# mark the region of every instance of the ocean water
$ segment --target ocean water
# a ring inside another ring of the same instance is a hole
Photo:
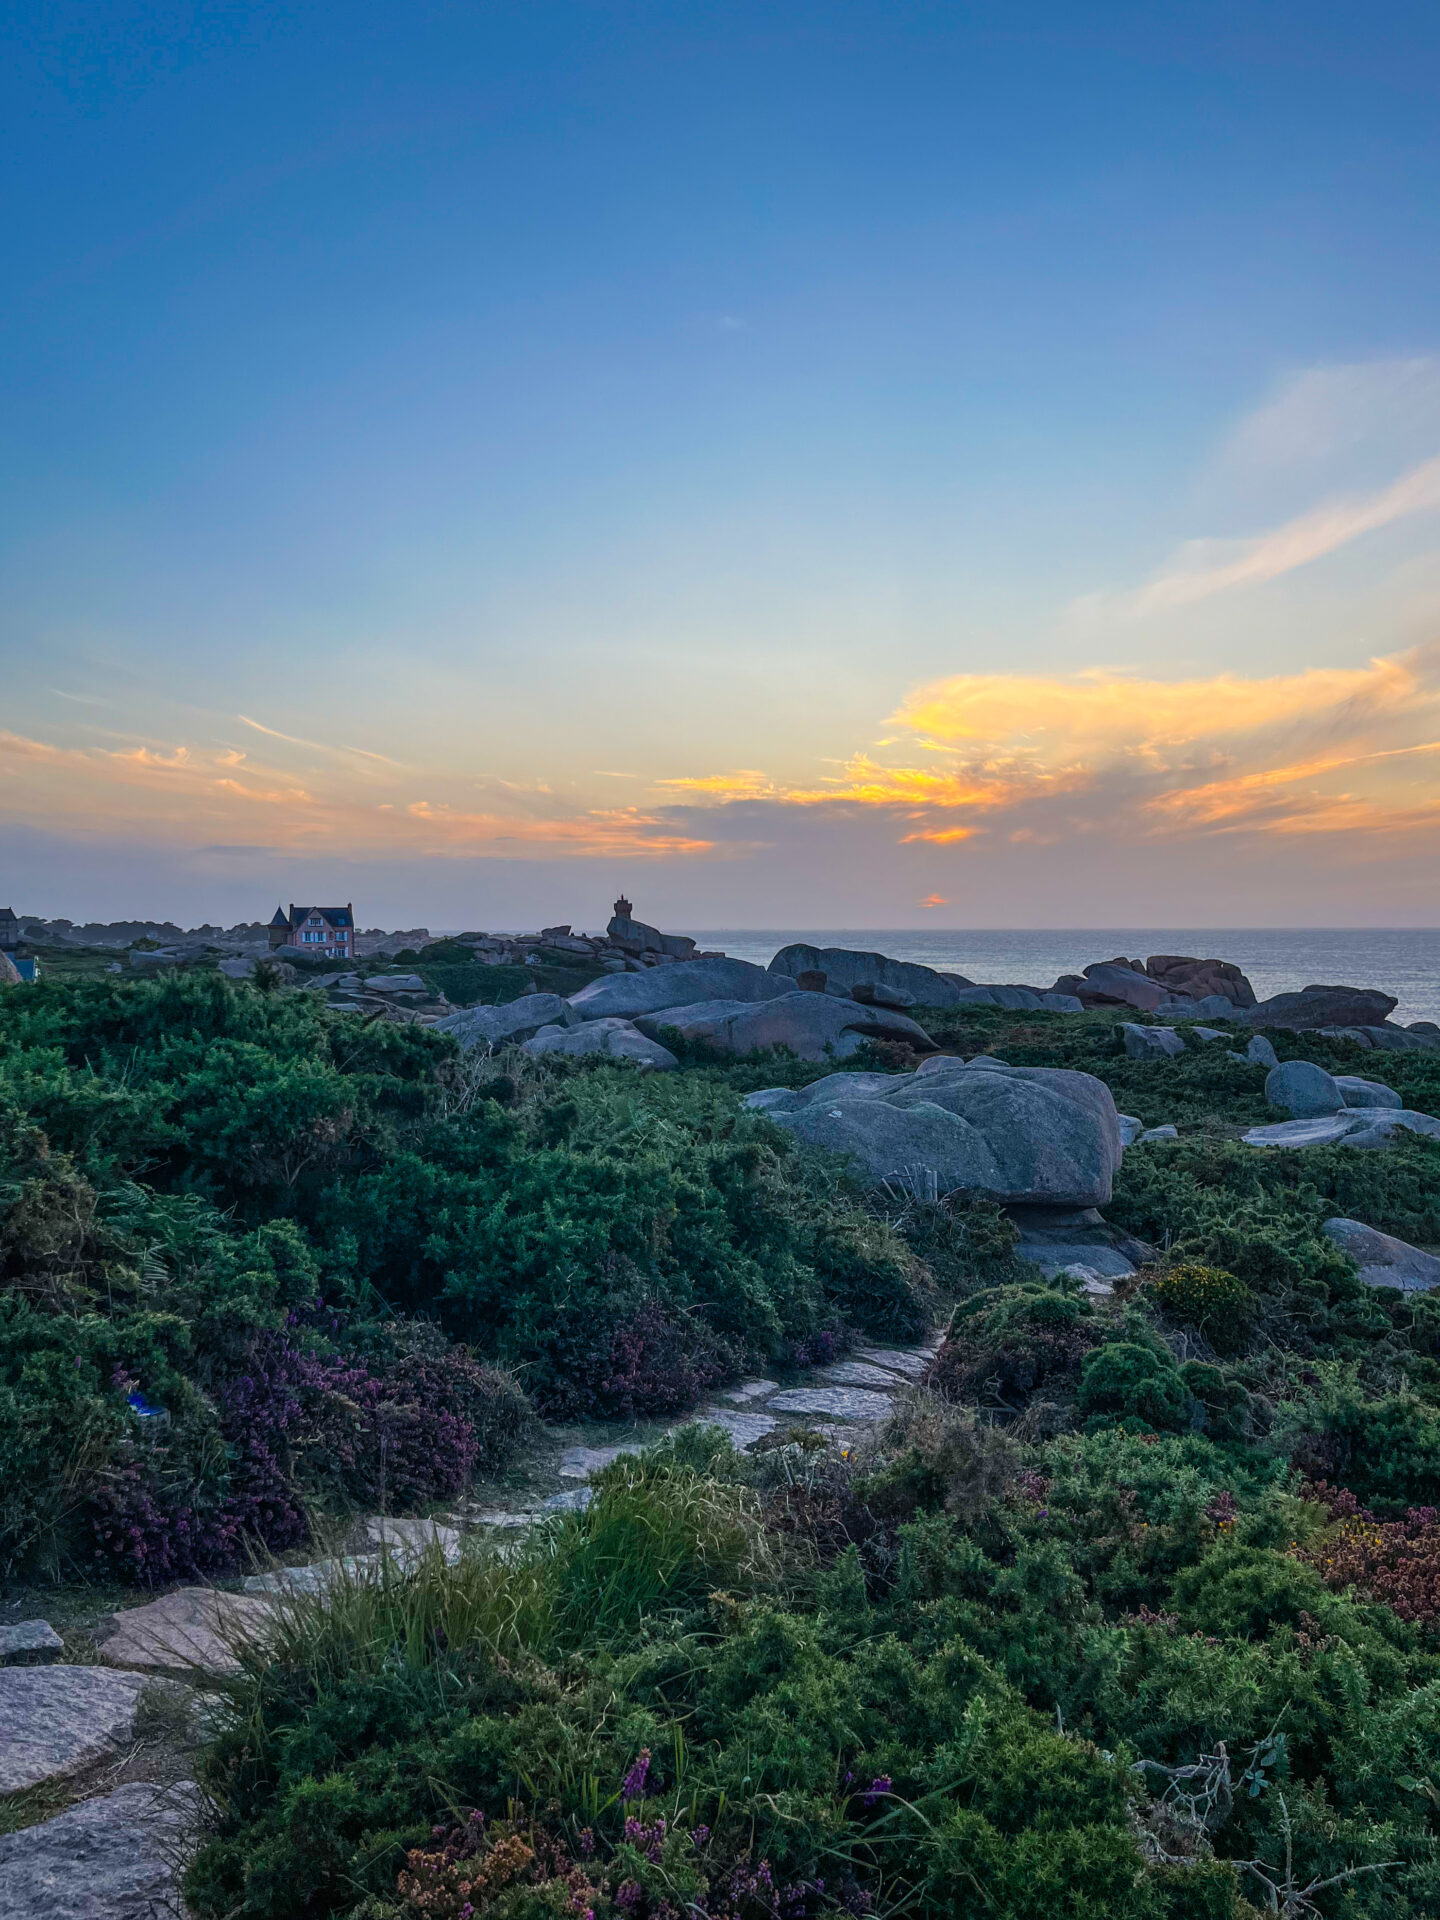
[[[1024,984],[1048,988],[1061,973],[1080,972],[1085,964],[1122,956],[1142,959],[1161,953],[1221,958],[1241,966],[1261,999],[1316,983],[1378,988],[1397,996],[1396,1021],[1440,1020],[1440,929],[1396,930],[1273,929],[943,930],[927,929],[856,929],[711,930],[694,933],[698,945],[765,965],[781,947],[796,941],[882,952],[890,957],[962,973],[979,983]]]

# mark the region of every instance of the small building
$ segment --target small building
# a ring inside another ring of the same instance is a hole
[[[348,903],[343,907],[298,907],[291,902],[288,915],[279,906],[267,929],[270,949],[295,948],[318,958],[337,959],[353,959],[355,955],[353,906]]]
[[[10,962],[22,983],[33,984],[40,978],[39,960],[33,954],[23,955],[19,951],[23,934],[21,923],[11,908],[0,908],[0,955]],[[6,979],[10,977],[7,969],[0,968]]]

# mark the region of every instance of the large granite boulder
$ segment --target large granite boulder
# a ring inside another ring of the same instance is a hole
[[[1357,1221],[1338,1217],[1326,1221],[1322,1230],[1332,1242],[1356,1261],[1362,1282],[1373,1287],[1395,1288],[1404,1291],[1428,1291],[1440,1285],[1440,1257],[1425,1252]]]
[[[629,1061],[642,1068],[665,1071],[675,1069],[679,1062],[674,1054],[642,1033],[628,1020],[612,1016],[565,1027],[558,1025],[544,1027],[522,1045],[521,1051],[533,1058],[554,1054],[579,1057],[599,1054],[618,1061]]]
[[[947,1056],[926,1061],[914,1074],[891,1076],[881,1086],[842,1088],[843,1076],[832,1076],[798,1092],[793,1104],[772,1100],[773,1090],[746,1100],[806,1143],[845,1155],[868,1182],[945,1193],[960,1190],[982,1193],[1000,1202],[1089,1207],[1107,1203],[1122,1151],[1119,1122],[1109,1089],[1095,1077],[1070,1070],[1011,1067],[984,1056],[964,1065]]]
[[[783,1045],[800,1058],[812,1061],[849,1058],[868,1042],[879,1040],[903,1043],[921,1053],[935,1052],[935,1044],[921,1026],[900,1012],[798,989],[757,1005],[731,1001],[705,1002],[637,1017],[636,1026],[655,1040],[670,1026],[688,1039],[701,1041],[723,1053],[739,1055]]]
[[[1339,1090],[1346,1108],[1402,1109],[1405,1103],[1399,1093],[1383,1083],[1356,1076],[1334,1076],[1334,1083]]]
[[[1055,984],[1055,991],[1072,993],[1080,999],[1084,1008],[1126,1005],[1143,1012],[1154,1012],[1170,998],[1164,988],[1124,961],[1089,964],[1081,976],[1061,976]]]
[[[0,1837],[0,1912],[17,1920],[168,1920],[188,1910],[181,1905],[176,1884],[201,1829],[202,1807],[199,1790],[189,1781],[162,1788],[146,1781],[127,1784],[106,1795],[81,1801],[53,1817]]]
[[[432,1030],[450,1034],[467,1050],[483,1046],[495,1048],[528,1040],[542,1028],[552,1025],[575,1025],[579,1018],[566,999],[553,993],[532,993],[500,1006],[477,1006],[461,1010],[435,1021]]]
[[[1248,1008],[1256,1005],[1256,995],[1248,980],[1236,965],[1213,958],[1201,959],[1186,956],[1156,955],[1147,959],[1145,972],[1173,996],[1193,1000],[1222,997],[1236,1008]]]
[[[1282,993],[1256,1004],[1247,1011],[1251,1024],[1297,1031],[1336,1027],[1366,1027],[1382,1025],[1397,1004],[1396,997],[1380,991],[1343,986],[1310,985],[1298,992]]]
[[[6,953],[0,950],[0,985],[23,985],[22,977],[12,958]]]
[[[1302,1061],[1288,1061],[1271,1069],[1265,1081],[1265,1098],[1271,1105],[1283,1108],[1299,1120],[1335,1113],[1346,1105],[1341,1090],[1332,1076],[1317,1065]]]
[[[770,962],[769,972],[794,979],[804,972],[823,972],[827,978],[827,991],[849,993],[858,985],[883,985],[897,988],[912,995],[916,1004],[941,1008],[955,1004],[959,994],[974,984],[958,974],[941,972],[922,965],[893,960],[874,952],[836,948],[821,948],[804,943],[794,943],[781,949]]]
[[[617,1016],[629,1020],[664,1009],[718,1000],[754,1003],[795,991],[794,982],[756,965],[735,959],[723,958],[679,962],[637,973],[615,974],[588,984],[571,997],[569,1005],[584,1021]]]
[[[1045,1004],[1046,996],[1036,990],[1017,986],[983,984],[961,990],[957,995],[954,1005],[983,1005],[1007,1010],[1026,1011],[1040,1010]],[[1081,1010],[1078,1000],[1074,1010]]]

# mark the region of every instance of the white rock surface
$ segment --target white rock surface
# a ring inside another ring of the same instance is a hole
[[[885,1418],[891,1410],[891,1402],[887,1394],[851,1387],[791,1389],[774,1396],[767,1405],[767,1413],[812,1415],[842,1421],[872,1422]]]
[[[177,1872],[193,1849],[199,1823],[199,1794],[188,1781],[165,1789],[148,1783],[129,1783],[102,1797],[84,1800],[48,1820],[0,1837],[0,1912],[9,1920],[172,1920],[184,1912],[176,1888]]]
[[[929,1349],[893,1349],[866,1347],[856,1349],[856,1357],[910,1380],[920,1379],[927,1370],[933,1358],[933,1351]]]
[[[885,1369],[862,1360],[847,1358],[819,1369],[817,1377],[832,1385],[867,1387],[888,1393],[896,1390],[899,1383],[894,1374]]]

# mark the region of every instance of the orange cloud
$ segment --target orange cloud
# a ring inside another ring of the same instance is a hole
[[[1248,679],[1232,673],[1169,682],[1097,669],[1071,676],[960,675],[915,689],[885,723],[891,749],[908,739],[929,756],[924,767],[860,752],[817,784],[781,786],[757,772],[672,784],[716,805],[756,798],[799,809],[865,807],[894,813],[899,843],[956,846],[996,828],[1014,844],[1045,844],[1091,832],[1174,839],[1220,833],[1425,835],[1440,815],[1440,649],[1432,646],[1350,667]]]
[[[63,746],[10,733],[0,733],[0,776],[12,775],[3,788],[4,816],[92,836],[131,835],[183,847],[198,833],[262,840],[283,850],[332,850],[353,856],[406,853],[417,857],[668,857],[708,853],[713,842],[649,809],[566,806],[542,789],[504,792],[494,805],[475,807],[456,799],[408,798],[403,793],[404,769],[356,778],[347,768],[312,770],[306,784],[281,770],[254,763],[232,749]],[[475,781],[427,781],[427,785],[458,785],[474,793]]]

